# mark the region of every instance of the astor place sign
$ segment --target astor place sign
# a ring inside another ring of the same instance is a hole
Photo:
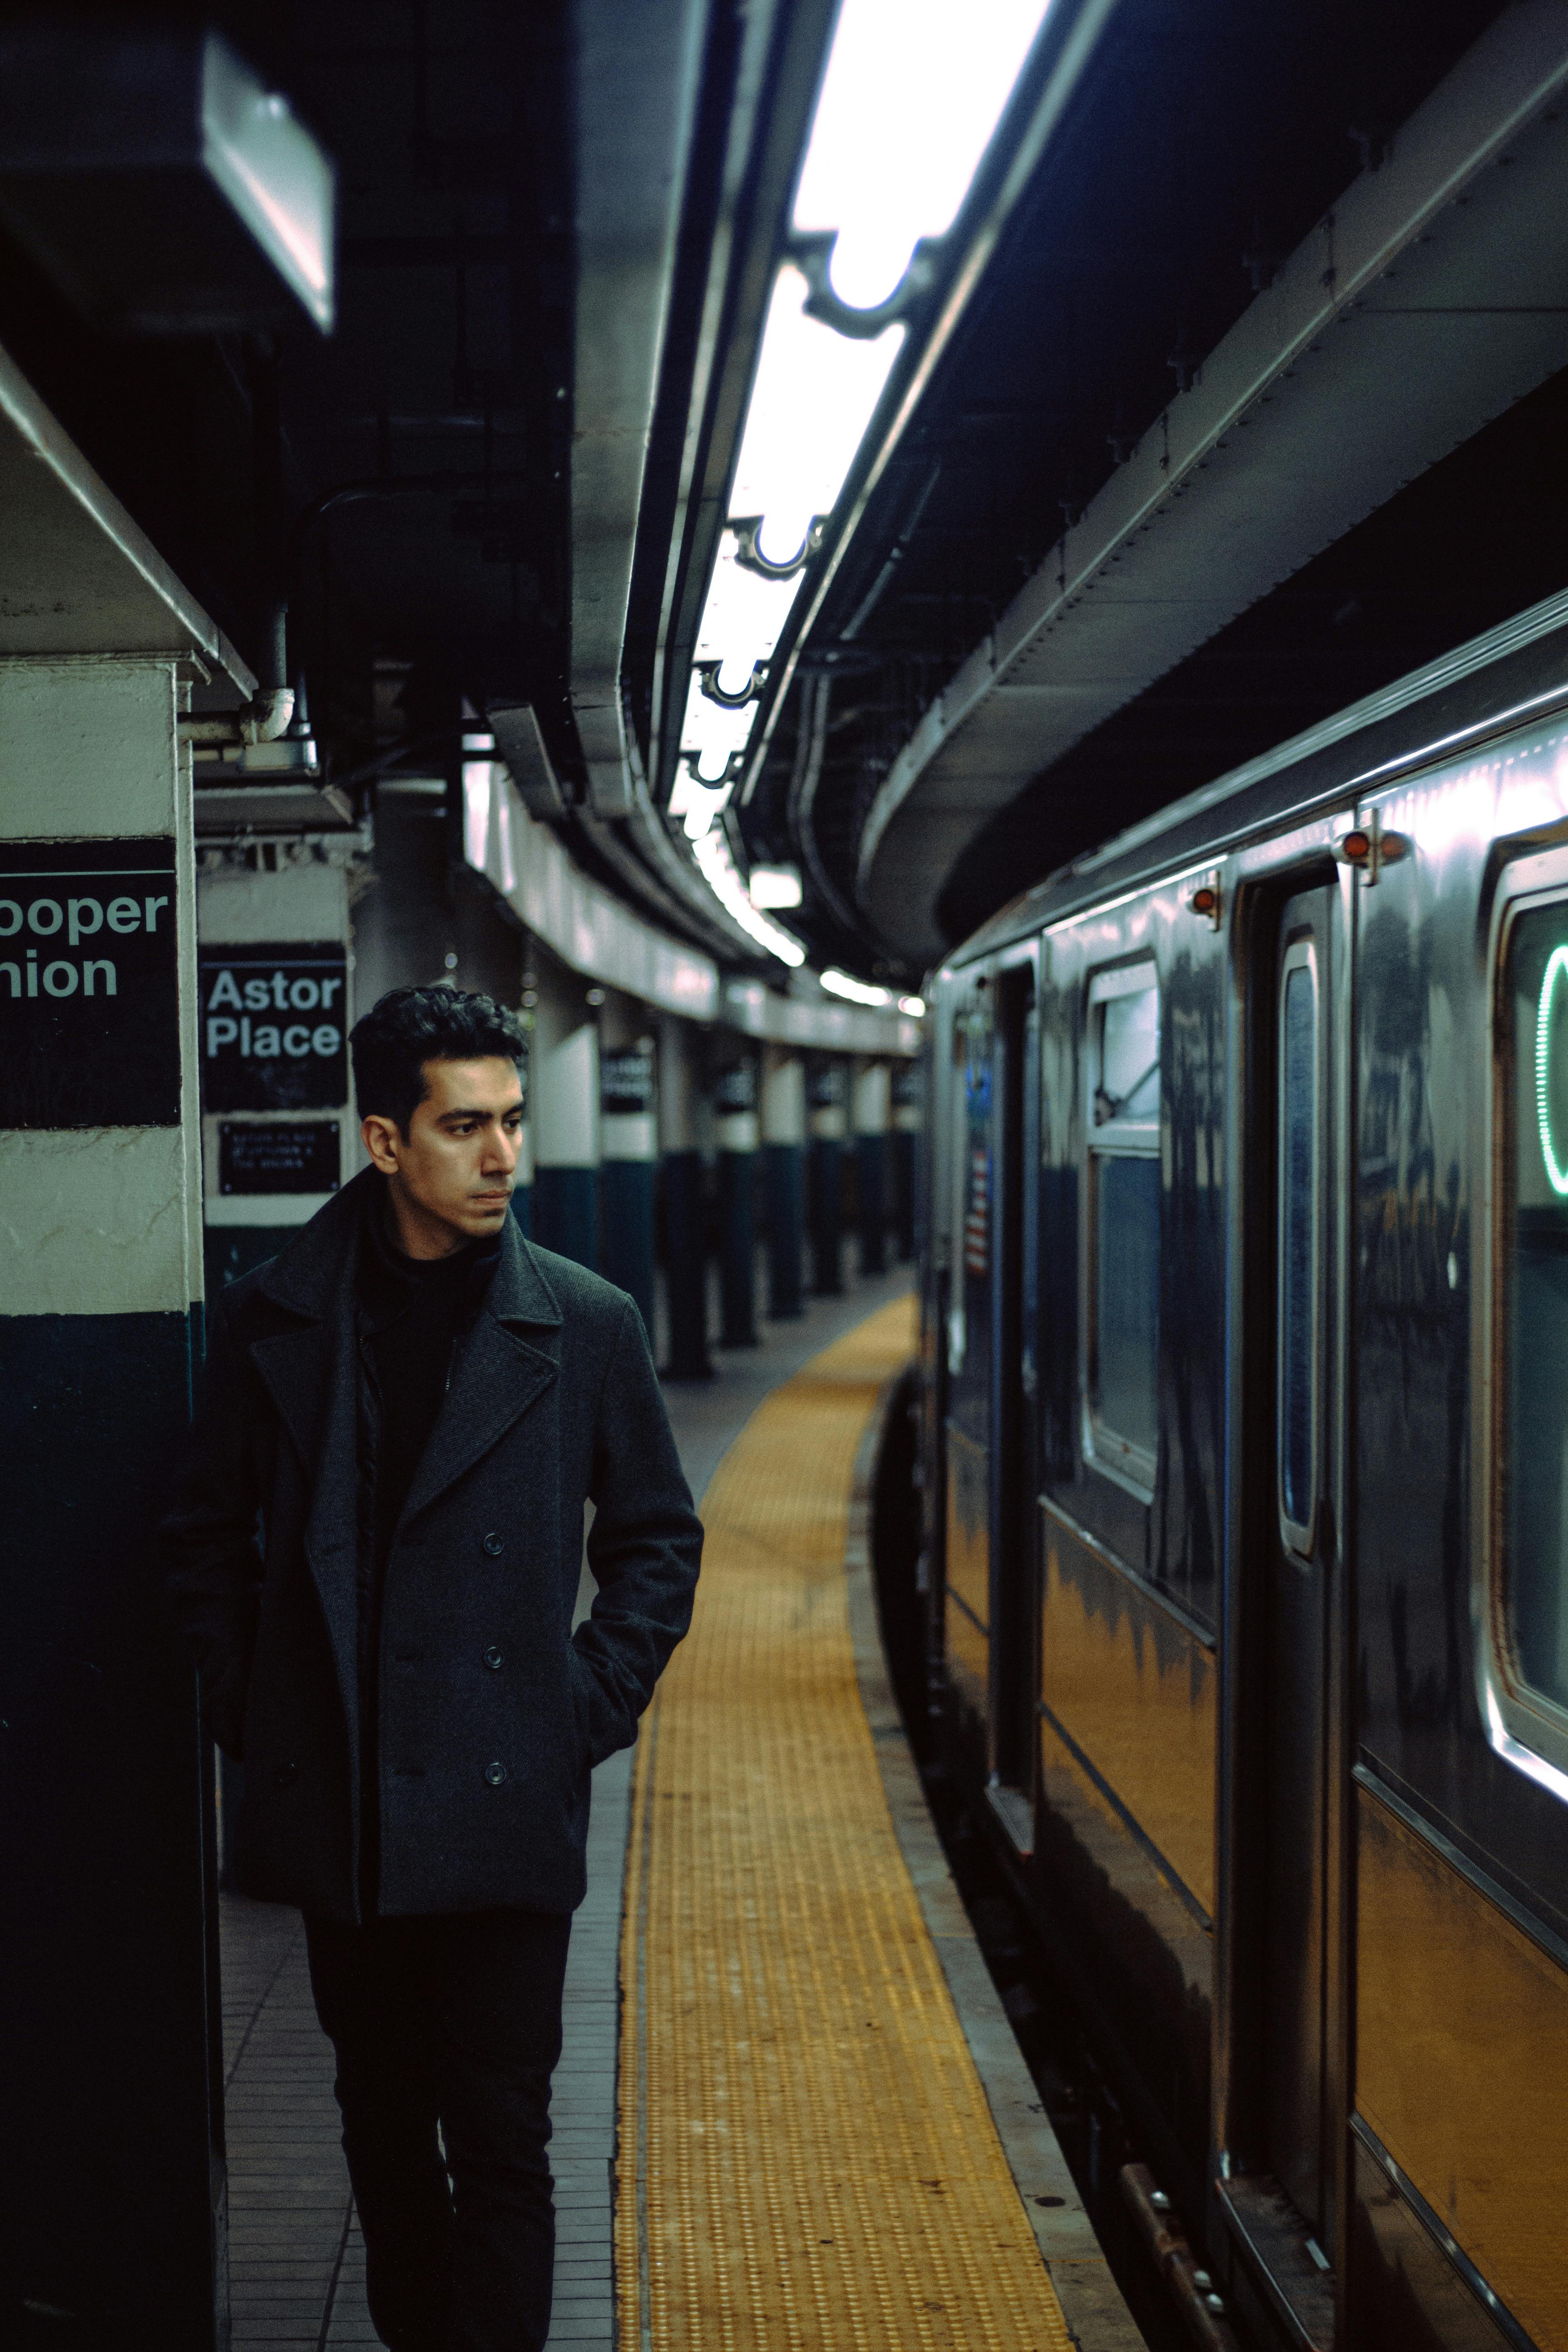
[[[289,942],[223,947],[205,943],[200,950],[203,1093],[208,1111],[320,1108],[342,1106],[348,1097],[345,1039],[346,956],[342,944]]]

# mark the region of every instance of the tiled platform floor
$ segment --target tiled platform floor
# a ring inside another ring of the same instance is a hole
[[[364,2304],[363,2248],[352,2208],[331,2091],[331,2053],[313,2017],[300,1923],[293,1912],[225,1895],[222,1921],[233,2352],[322,2351],[377,2343]],[[615,2139],[617,1950],[631,1756],[614,1757],[595,1774],[589,1854],[589,1893],[574,1924],[565,1996],[565,2038],[552,2100],[559,2247],[551,2344],[609,2351],[614,2343],[611,2180]],[[692,1490],[700,1496],[725,1449],[758,1403],[812,1355],[909,1285],[902,1268],[884,1277],[852,1282],[844,1299],[812,1302],[801,1321],[763,1326],[759,1348],[721,1355],[715,1381],[666,1391]]]

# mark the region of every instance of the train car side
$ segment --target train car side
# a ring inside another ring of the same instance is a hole
[[[1518,645],[1466,672],[1466,722],[1437,752],[1429,696],[1341,732],[1332,761],[1260,779],[1100,865],[1045,887],[952,960],[933,983],[922,1350],[926,1591],[947,1743],[1037,1925],[1096,2021],[1143,2142],[1242,2307],[1284,2344],[1568,2344],[1568,2265],[1552,2217],[1568,2189],[1568,2139],[1553,2093],[1568,2056],[1568,729],[1549,698],[1520,726]],[[1543,637],[1531,657],[1562,670],[1563,646]]]

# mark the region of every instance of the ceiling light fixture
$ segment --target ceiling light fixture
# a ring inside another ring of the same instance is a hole
[[[753,865],[750,870],[748,890],[753,906],[763,908],[785,909],[800,906],[804,898],[800,868],[792,865]]]
[[[942,236],[951,228],[1047,10],[1048,0],[970,0],[960,9],[950,0],[844,0],[799,182],[792,219],[798,232],[837,231],[827,273],[834,293],[853,309],[876,309],[899,290],[920,239]]]
[[[891,1002],[891,992],[886,988],[864,982],[836,968],[830,968],[818,973],[820,984],[824,990],[855,1003],[869,1007],[884,1007]]]
[[[764,950],[794,969],[805,961],[805,950],[802,943],[755,908],[737,873],[723,830],[713,827],[693,842],[693,856],[710,888],[734,921]]]
[[[842,0],[792,211],[795,250],[781,262],[773,283],[717,560],[703,606],[679,737],[680,770],[670,800],[707,879],[739,921],[731,896],[758,919],[713,819],[726,804],[757,720],[769,665],[907,339],[901,313],[931,280],[935,245],[952,226],[1051,0]],[[890,1004],[890,991],[853,995],[866,985],[825,973],[822,983],[863,1003]]]

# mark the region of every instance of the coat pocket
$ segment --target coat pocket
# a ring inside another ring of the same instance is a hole
[[[600,1696],[593,1671],[574,1642],[569,1640],[566,1645],[567,1664],[580,1769],[587,1770],[598,1760],[595,1753],[593,1730],[595,1701]]]

